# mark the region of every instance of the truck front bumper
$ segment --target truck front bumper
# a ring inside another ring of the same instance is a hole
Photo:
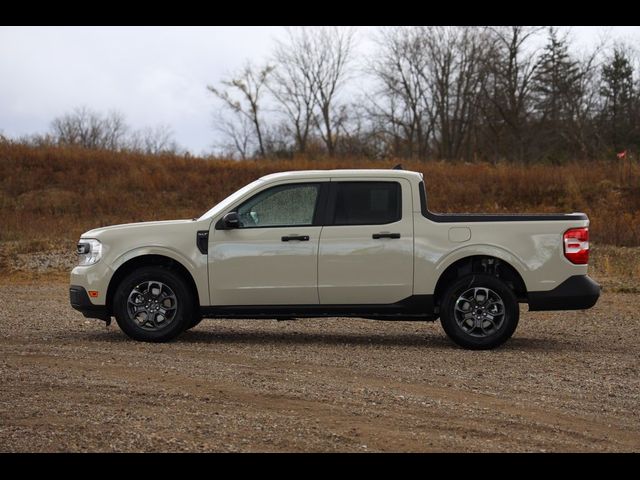
[[[71,306],[82,313],[86,318],[97,318],[106,321],[110,321],[110,315],[106,305],[94,305],[91,301],[85,288],[81,286],[71,285],[69,289],[70,299]]]
[[[601,289],[600,285],[586,275],[578,275],[570,277],[555,288],[549,291],[528,292],[529,311],[534,311],[557,310],[572,310],[589,309],[595,305],[600,295]]]

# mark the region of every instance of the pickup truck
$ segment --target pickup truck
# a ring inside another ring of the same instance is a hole
[[[527,303],[530,311],[588,309],[596,303],[601,289],[587,274],[589,251],[589,220],[585,214],[435,214],[428,210],[423,174],[400,169],[368,170],[285,171],[265,176],[230,195],[201,216],[191,220],[144,222],[99,228],[83,233],[77,246],[79,263],[71,273],[70,299],[72,307],[89,317],[110,321],[113,315],[121,329],[132,339],[155,342],[168,341],[198,324],[203,318],[292,319],[306,317],[358,317],[382,320],[440,320],[445,333],[457,344],[468,349],[491,349],[510,339],[519,322],[519,303]]]

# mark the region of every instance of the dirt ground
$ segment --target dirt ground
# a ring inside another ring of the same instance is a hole
[[[87,320],[69,307],[66,283],[0,283],[0,452],[83,451],[455,451],[469,452],[640,451],[640,317],[637,294],[605,293],[596,307],[586,312],[524,313],[514,338],[500,350],[471,353],[449,343],[438,323],[388,322],[338,318],[280,322],[272,321],[207,320],[171,344],[146,344],[129,341],[114,323],[108,330],[101,321]]]

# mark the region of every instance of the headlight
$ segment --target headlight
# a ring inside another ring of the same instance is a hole
[[[92,239],[81,239],[77,245],[78,263],[81,266],[91,265],[97,263],[100,259],[102,255],[102,244],[98,240]]]

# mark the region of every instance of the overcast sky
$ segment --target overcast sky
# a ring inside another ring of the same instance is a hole
[[[276,39],[285,37],[284,27],[0,27],[0,133],[13,137],[48,130],[51,119],[82,105],[100,111],[117,110],[123,113],[133,128],[166,124],[172,127],[176,142],[197,154],[210,151],[215,137],[211,126],[215,102],[206,89],[206,84],[215,84],[225,75],[238,69],[248,59],[259,61],[267,58]],[[614,39],[627,40],[640,48],[640,27],[570,27],[577,48],[590,48],[607,30]],[[374,27],[359,27],[359,48],[365,53],[371,45],[367,39]]]

